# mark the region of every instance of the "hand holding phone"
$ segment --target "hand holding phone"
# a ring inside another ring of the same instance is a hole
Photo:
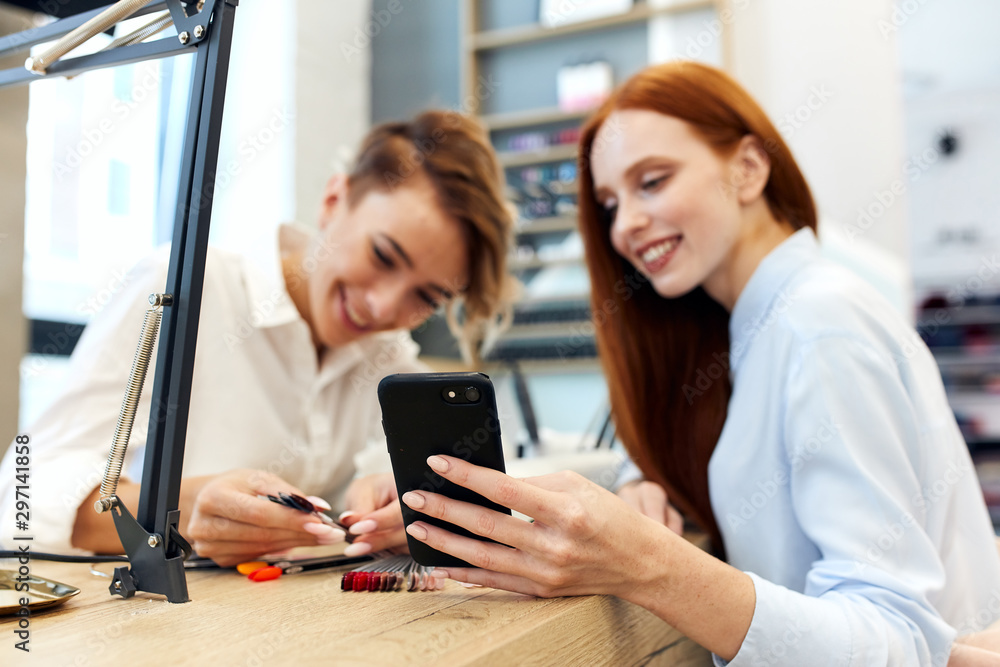
[[[476,493],[445,480],[427,466],[426,460],[430,455],[441,454],[461,458],[474,464],[505,472],[494,389],[488,376],[482,373],[416,373],[388,375],[379,383],[378,396],[382,411],[384,429],[399,497],[408,491],[424,490],[508,514],[510,510]],[[411,556],[422,565],[435,566],[470,567],[465,561],[431,548],[406,534]],[[404,525],[419,520],[464,536],[482,540],[487,539],[441,520],[428,516],[401,504]]]

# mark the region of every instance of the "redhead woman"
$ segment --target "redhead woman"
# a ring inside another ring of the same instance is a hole
[[[429,464],[447,478],[534,518],[530,523],[424,492],[406,493],[403,503],[502,543],[480,543],[419,522],[408,527],[412,536],[471,563],[476,569],[439,569],[439,576],[536,595],[612,594],[644,607],[714,653],[718,665],[946,665],[957,636],[983,629],[997,617],[1000,567],[993,531],[965,444],[948,405],[935,362],[915,331],[867,283],[820,257],[815,207],[807,183],[780,135],[755,101],[726,74],[691,62],[648,68],[625,83],[586,123],[580,143],[580,222],[591,280],[598,345],[620,436],[646,478],[619,497],[571,473],[518,480],[446,456],[430,457]],[[712,538],[713,553],[704,552],[679,536],[671,504]],[[990,659],[987,651],[970,647],[954,660]]]

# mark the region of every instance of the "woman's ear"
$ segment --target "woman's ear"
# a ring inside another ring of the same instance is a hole
[[[751,204],[762,196],[769,179],[771,162],[768,154],[759,138],[754,135],[747,135],[741,139],[734,158],[735,178],[739,203],[746,205]]]
[[[321,230],[326,229],[331,222],[335,218],[339,207],[347,205],[348,179],[345,174],[334,174],[327,182],[323,191],[318,221],[318,226]]]

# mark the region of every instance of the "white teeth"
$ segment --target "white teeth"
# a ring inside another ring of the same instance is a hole
[[[351,305],[350,302],[345,299],[344,301],[345,305],[345,310],[351,323],[360,328],[366,328],[367,324],[354,310]]]
[[[679,238],[674,238],[652,247],[645,251],[641,256],[642,261],[647,264],[655,261],[664,255],[672,251],[679,242]]]

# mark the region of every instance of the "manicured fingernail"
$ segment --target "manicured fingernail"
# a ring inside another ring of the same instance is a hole
[[[446,569],[440,568],[436,568],[431,571],[431,576],[437,578],[442,579],[446,579],[450,578],[450,574]]]
[[[318,537],[326,537],[331,535],[334,533],[338,533],[344,535],[343,531],[323,523],[315,522],[311,522],[304,525],[304,530]]]
[[[448,461],[438,456],[432,456],[427,459],[428,466],[439,473],[446,472],[450,468]]]
[[[472,588],[481,587],[481,585],[469,582],[458,582],[460,585],[466,588]]]
[[[373,520],[369,519],[356,523],[349,528],[350,532],[355,535],[359,535],[369,533],[375,531],[377,527],[377,523]]]
[[[354,557],[368,554],[372,549],[372,545],[364,542],[358,542],[348,546],[344,550],[344,555],[350,557]]]
[[[345,541],[346,537],[346,533],[342,529],[332,528],[330,535],[318,536],[317,539],[318,544],[325,545],[336,544]]]
[[[425,507],[425,499],[422,494],[415,492],[407,492],[402,497],[402,501],[411,508],[418,509]]]
[[[338,519],[343,522],[344,520],[348,518],[356,515],[356,512],[349,510],[343,512],[339,515]]]
[[[406,532],[410,535],[417,539],[424,540],[427,536],[427,532],[425,528],[418,523],[413,523],[406,528]]]
[[[315,496],[308,496],[307,499],[314,505],[324,510],[328,511],[332,509],[328,502],[322,498]]]

